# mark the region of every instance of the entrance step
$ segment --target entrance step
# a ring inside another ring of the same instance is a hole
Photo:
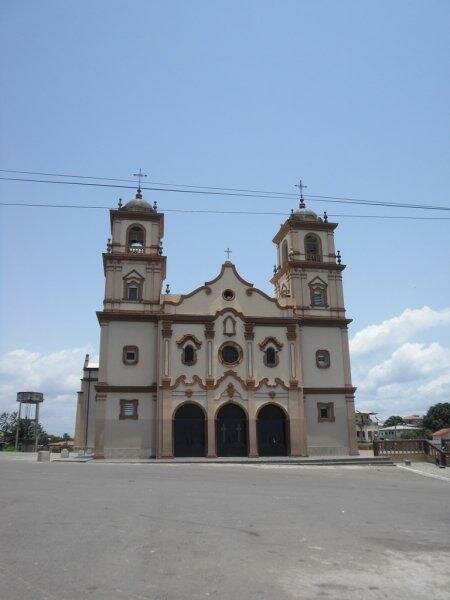
[[[358,465],[365,466],[369,465],[380,466],[394,466],[393,461],[387,457],[364,457],[354,456],[316,457],[260,457],[256,458],[238,457],[204,458],[186,458],[158,459],[148,462],[179,464],[234,464],[257,465],[261,464],[268,465],[346,465]]]

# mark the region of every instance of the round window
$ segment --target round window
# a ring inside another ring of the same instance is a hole
[[[225,300],[230,301],[234,299],[235,295],[233,291],[229,289],[225,289],[227,290],[224,290],[222,295]]]
[[[230,344],[225,344],[220,350],[220,355],[224,363],[230,365],[237,364],[240,359],[240,353],[238,347]]]

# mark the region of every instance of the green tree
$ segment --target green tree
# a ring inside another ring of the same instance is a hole
[[[17,424],[17,419],[18,413],[14,412],[10,413],[4,412],[0,414],[0,436],[2,440],[6,446],[13,445],[15,441],[16,428]]]
[[[450,403],[449,402],[445,403],[439,403],[434,405],[429,408],[423,420],[423,424],[425,428],[429,429],[434,432],[447,427],[450,427]]]
[[[404,424],[404,421],[402,417],[397,415],[398,416],[392,415],[394,416],[391,416],[384,422],[383,427],[389,427]]]
[[[18,417],[18,412],[9,413],[5,412],[0,414],[0,433],[2,440],[6,446],[13,446],[15,441]],[[20,420],[19,437],[19,445],[30,445],[34,443],[35,439],[35,421],[25,418]],[[41,424],[38,424],[39,445],[46,445],[48,442],[48,436]]]
[[[401,436],[401,439],[431,439],[431,432],[427,429],[420,428],[416,429],[413,429],[403,432]]]

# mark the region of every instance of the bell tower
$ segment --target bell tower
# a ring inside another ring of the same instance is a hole
[[[120,199],[118,208],[110,211],[111,237],[108,241],[107,250],[103,255],[103,262],[106,281],[105,286],[104,311],[126,311],[155,312],[159,309],[162,285],[166,275],[166,257],[162,255],[162,240],[164,232],[164,215],[157,212],[156,202],[151,206],[142,196],[140,185],[134,198],[123,206]]]
[[[299,207],[281,226],[273,241],[277,247],[277,262],[271,282],[275,287],[276,297],[281,304],[293,307],[298,316],[312,316],[338,318],[345,318],[345,312],[341,274],[345,267],[341,262],[340,253],[335,251],[334,231],[339,224],[328,222],[326,212],[322,219],[311,209],[306,208],[303,196],[303,186],[300,180],[300,198]]]

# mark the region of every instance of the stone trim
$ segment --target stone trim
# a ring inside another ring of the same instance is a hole
[[[276,338],[271,336],[267,336],[263,341],[259,343],[259,349],[264,350],[267,345],[270,344],[274,345],[279,350],[283,349],[283,344]]]
[[[162,323],[162,328],[161,332],[163,338],[171,338],[173,333],[172,328],[172,322],[167,320],[163,320]]]
[[[138,418],[138,400],[136,399],[129,400],[125,399],[120,399],[120,410],[119,419],[122,420],[126,420],[130,419],[133,420],[137,420]],[[126,415],[125,412],[125,406],[131,404],[133,405],[133,414],[131,415]]]
[[[229,340],[222,343],[218,350],[218,358],[220,362],[224,365],[229,366],[235,366],[241,363],[243,359],[243,350],[241,346],[237,343],[233,341]],[[222,354],[223,349],[229,346],[234,347],[238,354],[238,359],[234,362],[226,362],[223,357]]]
[[[213,339],[215,335],[214,326],[214,322],[209,322],[205,323],[205,332],[204,330],[205,338],[208,339]]]
[[[316,361],[316,365],[319,369],[323,369],[330,368],[331,364],[330,353],[328,350],[324,349],[320,349],[315,352]],[[320,364],[319,359],[320,355],[323,355],[325,359],[326,364]]]
[[[324,402],[318,402],[317,404],[318,418],[318,422],[335,422],[334,407],[334,402],[322,403]],[[327,417],[321,417],[321,410],[325,409],[328,410],[327,411],[328,415]]]
[[[139,348],[136,346],[129,345],[123,347],[122,356],[122,360],[123,364],[128,365],[134,365],[138,363],[139,357]],[[134,352],[135,356],[134,360],[128,360],[126,356],[128,352]]]
[[[275,378],[273,384],[270,384],[268,378],[261,379],[257,385],[253,379],[244,380],[232,370],[227,370],[224,374],[215,381],[213,378],[206,378],[204,382],[202,380],[198,375],[193,375],[192,381],[188,381],[186,375],[180,375],[171,386],[170,383],[170,379],[168,387],[173,390],[178,387],[181,383],[192,388],[196,383],[203,389],[217,389],[226,378],[231,376],[241,384],[244,389],[251,389],[258,390],[265,385],[269,388],[275,388],[279,386],[288,391],[289,387],[279,378]],[[299,382],[295,382],[297,387]]]
[[[245,340],[249,341],[254,340],[255,333],[254,332],[254,323],[245,323],[244,326],[244,336]]]
[[[297,339],[297,325],[295,324],[293,325],[287,325],[287,338],[289,341],[293,341]]]
[[[195,335],[191,334],[185,334],[175,343],[180,347],[181,347],[188,341],[192,341],[194,344],[198,349],[201,347],[202,343]]]

